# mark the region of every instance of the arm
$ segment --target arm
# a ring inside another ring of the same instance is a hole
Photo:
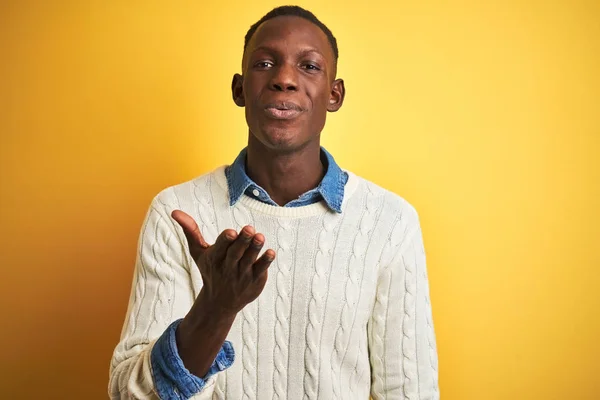
[[[131,291],[129,304],[119,343],[116,347],[111,361],[109,391],[111,399],[132,398],[155,399],[160,398],[173,398],[170,394],[197,392],[203,389],[210,397],[214,379],[203,375],[205,380],[193,375],[184,367],[177,348],[175,338],[175,331],[181,319],[187,314],[194,303],[194,293],[191,280],[191,268],[197,268],[189,257],[184,238],[159,202],[155,200],[147,214],[140,236],[133,283]],[[227,352],[222,348],[224,337],[216,351],[207,351],[213,354],[209,366],[221,348],[221,358],[228,355],[233,359],[233,351]],[[213,374],[219,370],[219,364],[214,363]]]
[[[426,268],[426,259],[418,215],[415,210],[405,211],[400,230],[408,232],[389,265],[382,266],[378,282],[376,298],[372,316],[368,326],[369,348],[372,370],[372,382],[371,395],[374,400],[385,399],[439,400],[437,351],[429,295],[429,286]]]
[[[214,389],[214,374],[230,366],[234,357],[233,348],[225,339],[238,312],[261,293],[268,276],[267,271],[276,254],[270,249],[256,260],[265,240],[264,236],[248,226],[240,234],[230,229],[223,231],[212,246],[207,244],[193,218],[179,210],[174,211],[171,219],[158,197],[148,212],[140,238],[133,285],[126,319],[119,344],[115,350],[111,364],[109,390],[111,398],[154,398],[173,399],[188,398],[202,392],[202,398],[210,398]],[[202,286],[199,295],[195,300],[191,280],[196,267],[200,271]],[[183,229],[177,230],[175,220]]]

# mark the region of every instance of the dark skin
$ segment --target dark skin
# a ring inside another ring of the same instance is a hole
[[[287,16],[274,18],[261,25],[248,44],[242,63],[244,75],[235,74],[232,84],[233,99],[238,106],[244,107],[249,131],[247,162],[247,172],[250,178],[265,190],[277,204],[283,205],[318,185],[325,172],[320,161],[320,134],[325,124],[327,112],[335,112],[342,106],[345,93],[343,80],[336,78],[336,64],[332,48],[324,32],[309,21],[298,17]],[[273,119],[265,110],[266,105],[289,101],[303,109],[295,119]]]
[[[242,63],[243,76],[235,73],[232,84],[232,96],[237,106],[244,107],[249,131],[246,166],[249,177],[266,191],[277,204],[283,205],[318,185],[325,173],[320,157],[320,134],[325,124],[327,112],[336,112],[342,105],[345,93],[343,80],[336,78],[336,65],[333,52],[326,35],[317,26],[302,18],[286,16],[270,19],[259,27],[248,44]],[[258,297],[266,284],[269,266],[275,258],[275,252],[270,248],[257,260],[258,255],[265,242],[265,236],[246,225],[239,233],[231,229],[223,231],[212,246],[206,243],[195,221],[183,211],[175,210],[171,215],[182,228],[187,238],[190,252],[202,275],[203,287],[193,306],[177,329],[176,336],[179,353],[188,371],[202,378],[208,371],[225,340],[238,312]]]

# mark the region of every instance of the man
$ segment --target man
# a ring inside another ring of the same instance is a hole
[[[366,399],[438,399],[437,358],[422,237],[417,212],[405,200],[341,168],[319,144],[327,113],[341,108],[345,92],[343,80],[335,78],[338,53],[335,37],[312,13],[298,7],[286,6],[273,10],[251,27],[246,36],[241,74],[232,79],[233,102],[244,108],[249,129],[248,145],[233,164],[161,192],[152,202],[142,230],[131,297],[120,341],[112,358],[109,390],[112,398],[215,399]]]

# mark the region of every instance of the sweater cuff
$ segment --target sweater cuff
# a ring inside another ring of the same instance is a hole
[[[235,358],[235,353],[232,345],[229,341],[225,341],[216,358],[206,375],[201,378],[194,375],[185,367],[178,353],[175,332],[182,319],[173,322],[158,339],[153,346],[151,353],[151,361],[153,378],[156,392],[161,399],[188,399],[203,389],[211,376],[231,366]]]

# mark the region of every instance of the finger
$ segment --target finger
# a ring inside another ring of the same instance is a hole
[[[211,257],[215,260],[222,260],[226,257],[227,251],[229,247],[236,239],[238,235],[236,231],[232,229],[226,229],[220,234],[211,249]]]
[[[254,228],[251,226],[246,226],[242,228],[238,237],[231,245],[228,249],[227,252],[226,262],[231,266],[235,265],[236,266],[248,248],[250,244],[253,239],[255,232]]]
[[[273,249],[269,249],[255,262],[253,266],[254,278],[256,279],[260,277],[267,270],[274,260],[276,255]]]
[[[210,247],[203,237],[196,222],[191,216],[184,212],[180,210],[174,210],[171,215],[178,224],[183,228],[184,232],[192,238],[196,242],[204,248]]]
[[[181,226],[187,239],[191,255],[196,259],[203,250],[209,247],[208,243],[204,239],[195,220],[186,213],[180,210],[174,210],[171,215],[174,220]]]
[[[264,245],[265,239],[263,235],[257,232],[252,240],[246,251],[244,253],[239,262],[239,267],[240,271],[245,272],[246,270],[250,270],[252,266],[256,260],[260,251]]]

